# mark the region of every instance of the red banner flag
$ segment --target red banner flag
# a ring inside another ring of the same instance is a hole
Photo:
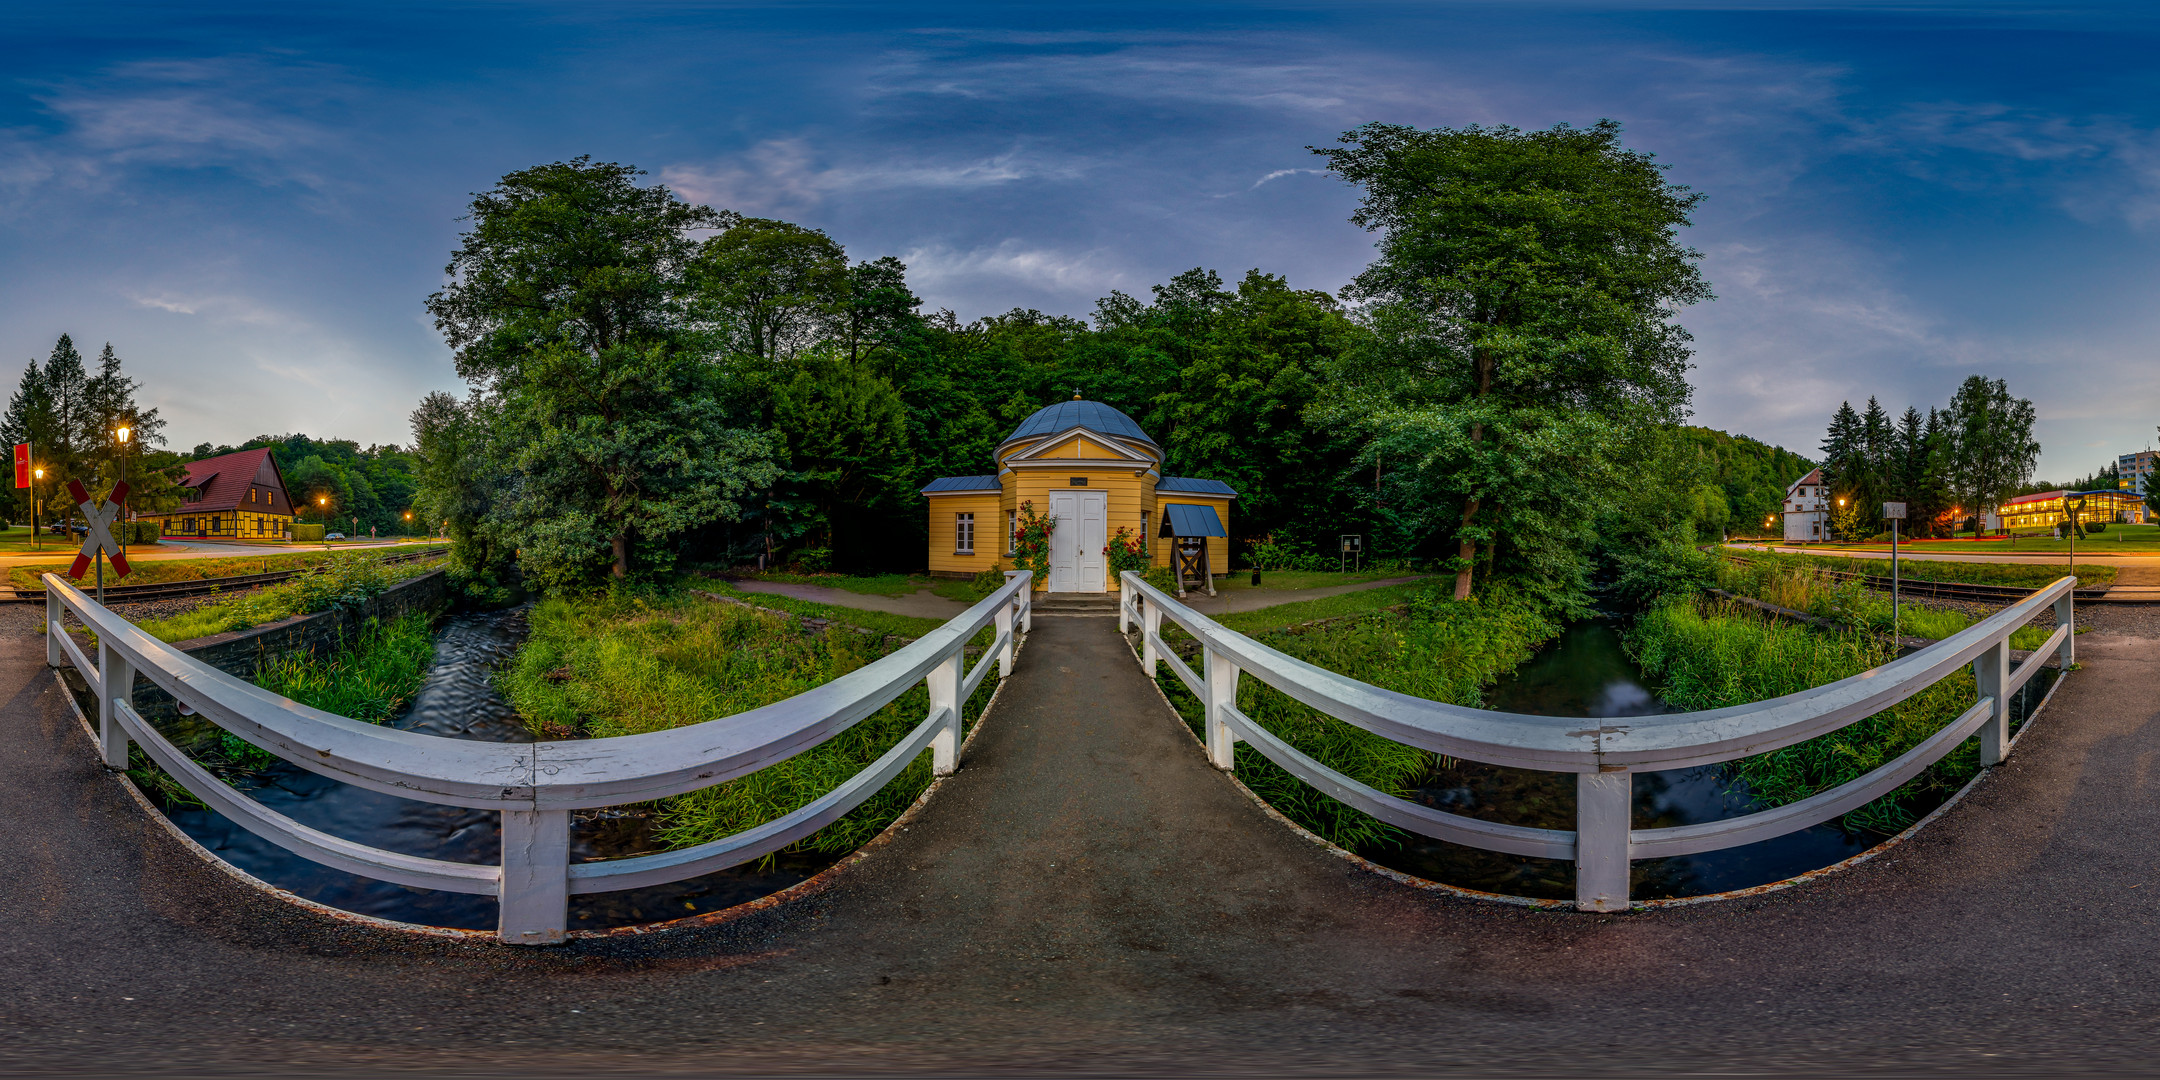
[[[31,443],[14,444],[14,455],[15,487],[19,489],[32,487],[32,474]]]

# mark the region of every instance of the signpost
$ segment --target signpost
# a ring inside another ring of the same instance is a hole
[[[39,513],[38,496],[35,486],[36,473],[33,468],[32,443],[25,442],[13,445],[14,485],[17,489],[27,488],[31,490],[32,512],[31,533],[34,545],[38,544]]]
[[[1883,517],[1889,520],[1892,525],[1893,615],[1893,640],[1899,636],[1900,607],[1899,603],[1900,585],[1899,562],[1899,523],[1906,518],[1907,504],[1903,502],[1884,502],[1883,507]]]
[[[2075,540],[2080,528],[2079,515],[2086,500],[2082,495],[2075,496],[2065,493],[2064,502],[2067,512],[2069,528],[2066,533],[2068,540],[2069,566],[2067,571],[2075,577]]]
[[[118,577],[125,577],[130,571],[124,551],[113,539],[109,526],[116,520],[128,490],[125,480],[116,484],[108,500],[96,505],[79,480],[71,480],[68,485],[70,494],[83,510],[89,528],[82,546],[68,573],[71,579],[80,580],[84,572],[96,563],[96,599],[103,605],[104,567],[108,555]]]
[[[1362,552],[1362,536],[1357,534],[1345,534],[1340,537],[1341,545],[1339,560],[1339,572],[1346,567],[1357,570]]]

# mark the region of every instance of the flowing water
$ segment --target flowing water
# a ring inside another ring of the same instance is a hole
[[[1576,622],[1555,642],[1488,691],[1485,705],[1501,712],[1604,719],[1676,712],[1642,683],[1639,670],[1623,651],[1618,629],[1605,619]],[[1886,833],[1845,829],[1833,821],[1746,846],[1686,856],[1643,860],[1633,863],[1632,894],[1637,900],[1694,896],[1768,884],[1837,863],[1884,841]],[[1573,829],[1575,776],[1459,762],[1438,770],[1412,797],[1426,804],[1476,818],[1544,828]],[[1538,898],[1573,899],[1573,863],[1500,854],[1413,836],[1400,847],[1363,852],[1372,861],[1427,879],[1473,889]],[[1669,827],[1735,817],[1767,808],[1715,765],[1635,774],[1633,827]],[[2013,700],[2012,719],[2017,723],[2040,700],[2055,673],[2043,670]],[[1922,816],[1938,802],[1912,806]]]
[[[387,850],[459,862],[491,864],[500,860],[499,812],[412,801],[345,784],[280,762],[256,774],[248,793],[262,804],[321,831]],[[497,920],[496,901],[491,897],[409,888],[332,870],[266,842],[211,811],[167,807],[168,816],[197,842],[261,880],[323,904],[366,915],[436,926],[492,930]],[[443,737],[493,742],[533,742],[514,709],[496,692],[489,677],[515,653],[526,634],[525,611],[521,609],[450,616],[439,624],[434,665],[422,689],[392,726]],[[762,868],[752,864],[664,886],[571,897],[571,928],[594,929],[671,919],[733,906],[796,884],[836,861],[835,857],[784,855]],[[578,812],[572,822],[572,861],[617,857],[658,849],[644,807]]]

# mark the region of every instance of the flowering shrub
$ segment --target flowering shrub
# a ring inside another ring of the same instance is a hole
[[[1113,578],[1127,571],[1146,571],[1149,560],[1145,537],[1121,526],[1103,549],[1108,559],[1110,571]]]
[[[1054,518],[1037,514],[1030,500],[1021,503],[1018,509],[1014,542],[1014,561],[1017,568],[1034,571],[1037,588],[1046,586],[1049,570],[1049,539],[1056,523]]]

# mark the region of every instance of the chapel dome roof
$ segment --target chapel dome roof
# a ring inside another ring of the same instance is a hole
[[[1006,442],[1029,437],[1053,435],[1076,427],[1083,427],[1104,435],[1137,439],[1154,446],[1154,442],[1136,422],[1122,411],[1100,402],[1076,399],[1057,403],[1036,411],[1020,423],[1007,438]]]

